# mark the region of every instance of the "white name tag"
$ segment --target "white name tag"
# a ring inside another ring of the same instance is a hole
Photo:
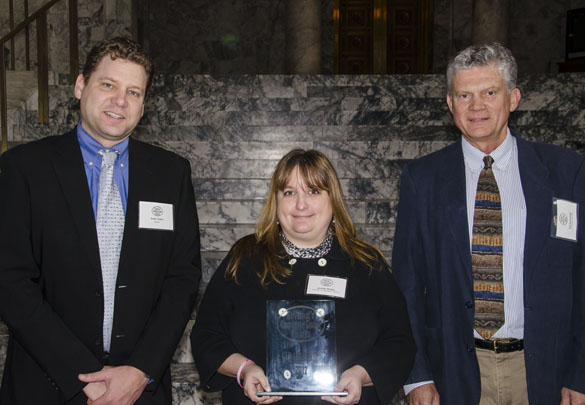
[[[173,205],[171,204],[154,202],[140,201],[139,204],[139,229],[167,230],[172,231],[174,230],[174,220]]]
[[[578,223],[578,204],[571,201],[553,198],[553,213],[552,236],[558,238],[565,239],[573,241],[577,241]]]
[[[317,295],[341,298],[345,298],[346,295],[347,279],[345,278],[314,275],[309,274],[307,277],[307,284],[305,294],[308,295]]]

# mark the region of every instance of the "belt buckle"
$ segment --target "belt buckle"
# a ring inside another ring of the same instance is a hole
[[[498,344],[499,342],[506,343],[512,343],[512,340],[509,338],[494,338],[496,339],[492,339],[493,345],[493,351],[497,354],[503,352],[498,352]]]
[[[498,351],[498,343],[509,343],[509,339],[507,338],[494,338],[496,339],[492,339],[493,343],[493,350],[496,354],[501,353],[503,353]]]

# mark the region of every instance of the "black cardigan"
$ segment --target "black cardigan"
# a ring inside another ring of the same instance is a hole
[[[272,283],[264,290],[260,285],[256,274],[257,268],[251,268],[251,263],[261,263],[257,256],[242,264],[238,272],[238,284],[224,277],[229,254],[214,274],[206,290],[191,336],[192,349],[203,389],[210,391],[223,390],[223,405],[250,404],[235,380],[216,372],[219,367],[230,354],[239,353],[253,360],[265,370],[265,352],[266,348],[265,315],[266,299],[317,299],[329,297],[304,296],[307,275],[312,274],[344,277],[348,279],[345,299],[335,298],[337,331],[337,353],[338,379],[343,371],[355,365],[361,365],[367,370],[375,387],[363,387],[360,404],[388,404],[409,375],[416,351],[404,299],[386,265],[371,271],[364,263],[357,261],[352,264],[335,239],[332,248],[325,257],[327,264],[323,267],[319,266],[316,259],[300,259],[292,266],[293,272],[284,285]],[[284,397],[278,404],[303,404],[312,403],[309,398]],[[281,264],[290,268],[287,257]],[[316,403],[325,403],[317,397],[312,399]]]

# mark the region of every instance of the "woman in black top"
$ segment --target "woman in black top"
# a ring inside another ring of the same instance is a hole
[[[341,404],[388,404],[408,376],[413,363],[415,348],[404,300],[380,251],[371,245],[359,239],[343,201],[339,179],[330,161],[318,151],[295,149],[281,159],[273,175],[266,204],[257,223],[255,234],[244,237],[235,244],[214,275],[207,288],[191,336],[192,350],[204,390],[223,390],[223,405],[251,403],[315,403],[325,401]],[[336,315],[337,372],[340,376],[335,391],[347,391],[347,396],[300,397],[258,397],[257,392],[271,390],[264,372],[266,356],[266,300],[334,299]],[[321,295],[322,291],[311,286],[324,279],[334,283],[334,297]]]

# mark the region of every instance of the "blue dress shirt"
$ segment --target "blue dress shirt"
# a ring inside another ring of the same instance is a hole
[[[97,212],[99,185],[99,178],[101,170],[102,157],[99,153],[100,150],[107,150],[103,146],[83,129],[80,121],[77,127],[77,135],[81,150],[86,174],[94,213],[94,219]],[[120,193],[124,215],[126,213],[128,194],[128,147],[129,139],[127,138],[110,149],[118,151],[118,157],[115,164],[113,173],[114,181]]]

